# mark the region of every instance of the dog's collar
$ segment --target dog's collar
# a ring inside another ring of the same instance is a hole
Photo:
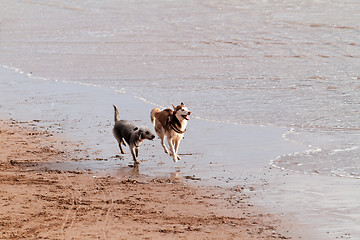
[[[169,115],[167,120],[171,128],[176,132],[180,134],[181,134],[185,133],[186,129],[183,131],[178,128],[177,125],[181,126],[181,124],[179,120],[177,118],[175,114],[175,112],[171,115]]]
[[[176,127],[176,126],[171,123],[170,124],[171,128],[176,132],[182,134],[186,132],[186,128],[184,131],[182,131]]]
[[[136,145],[135,143],[135,147],[138,148],[142,145],[142,140],[139,140],[139,145]]]

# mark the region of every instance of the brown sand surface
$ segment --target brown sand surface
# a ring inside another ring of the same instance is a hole
[[[48,161],[70,161],[76,157],[79,151],[76,146],[57,139],[46,131],[34,130],[29,123],[21,123],[14,121],[0,121],[0,239],[289,239],[290,237],[280,234],[277,228],[280,223],[274,216],[262,213],[248,202],[248,197],[241,188],[226,189],[215,187],[203,187],[186,184],[179,178],[153,178],[141,175],[134,177],[95,175],[90,171],[46,171],[32,170],[31,166]]]

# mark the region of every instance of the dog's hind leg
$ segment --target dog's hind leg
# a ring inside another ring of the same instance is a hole
[[[124,144],[126,146],[124,139],[122,138],[119,143],[119,147],[122,154],[125,154],[124,149],[123,151],[122,144]]]
[[[161,144],[166,154],[170,153],[169,152],[166,146],[164,140],[165,142],[165,135],[162,130],[158,131],[156,129],[156,132],[158,135],[161,141]]]
[[[169,153],[168,149],[165,144],[165,137],[161,138],[161,145],[162,145],[165,152],[167,155]]]

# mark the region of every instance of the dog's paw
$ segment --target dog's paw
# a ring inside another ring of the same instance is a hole
[[[179,160],[181,160],[181,159],[178,155],[174,155],[176,156],[173,156],[173,161],[176,162]],[[172,153],[169,154],[172,155]]]
[[[181,159],[177,154],[176,156],[179,161]],[[170,152],[170,156],[173,156],[172,152]]]

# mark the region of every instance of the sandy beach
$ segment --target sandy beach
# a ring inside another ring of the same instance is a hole
[[[89,171],[43,171],[31,170],[34,166],[43,162],[64,161],[73,161],[79,154],[79,149],[75,150],[64,146],[64,142],[46,131],[34,130],[31,122],[17,122],[13,120],[0,122],[0,143],[2,147],[0,153],[1,188],[0,209],[0,239],[7,239],[290,239],[291,236],[280,234],[277,228],[281,223],[276,217],[260,211],[249,203],[247,194],[243,194],[243,188],[224,189],[213,187],[198,187],[185,184],[181,178],[153,178],[140,174],[136,177],[118,176],[99,176]]]

